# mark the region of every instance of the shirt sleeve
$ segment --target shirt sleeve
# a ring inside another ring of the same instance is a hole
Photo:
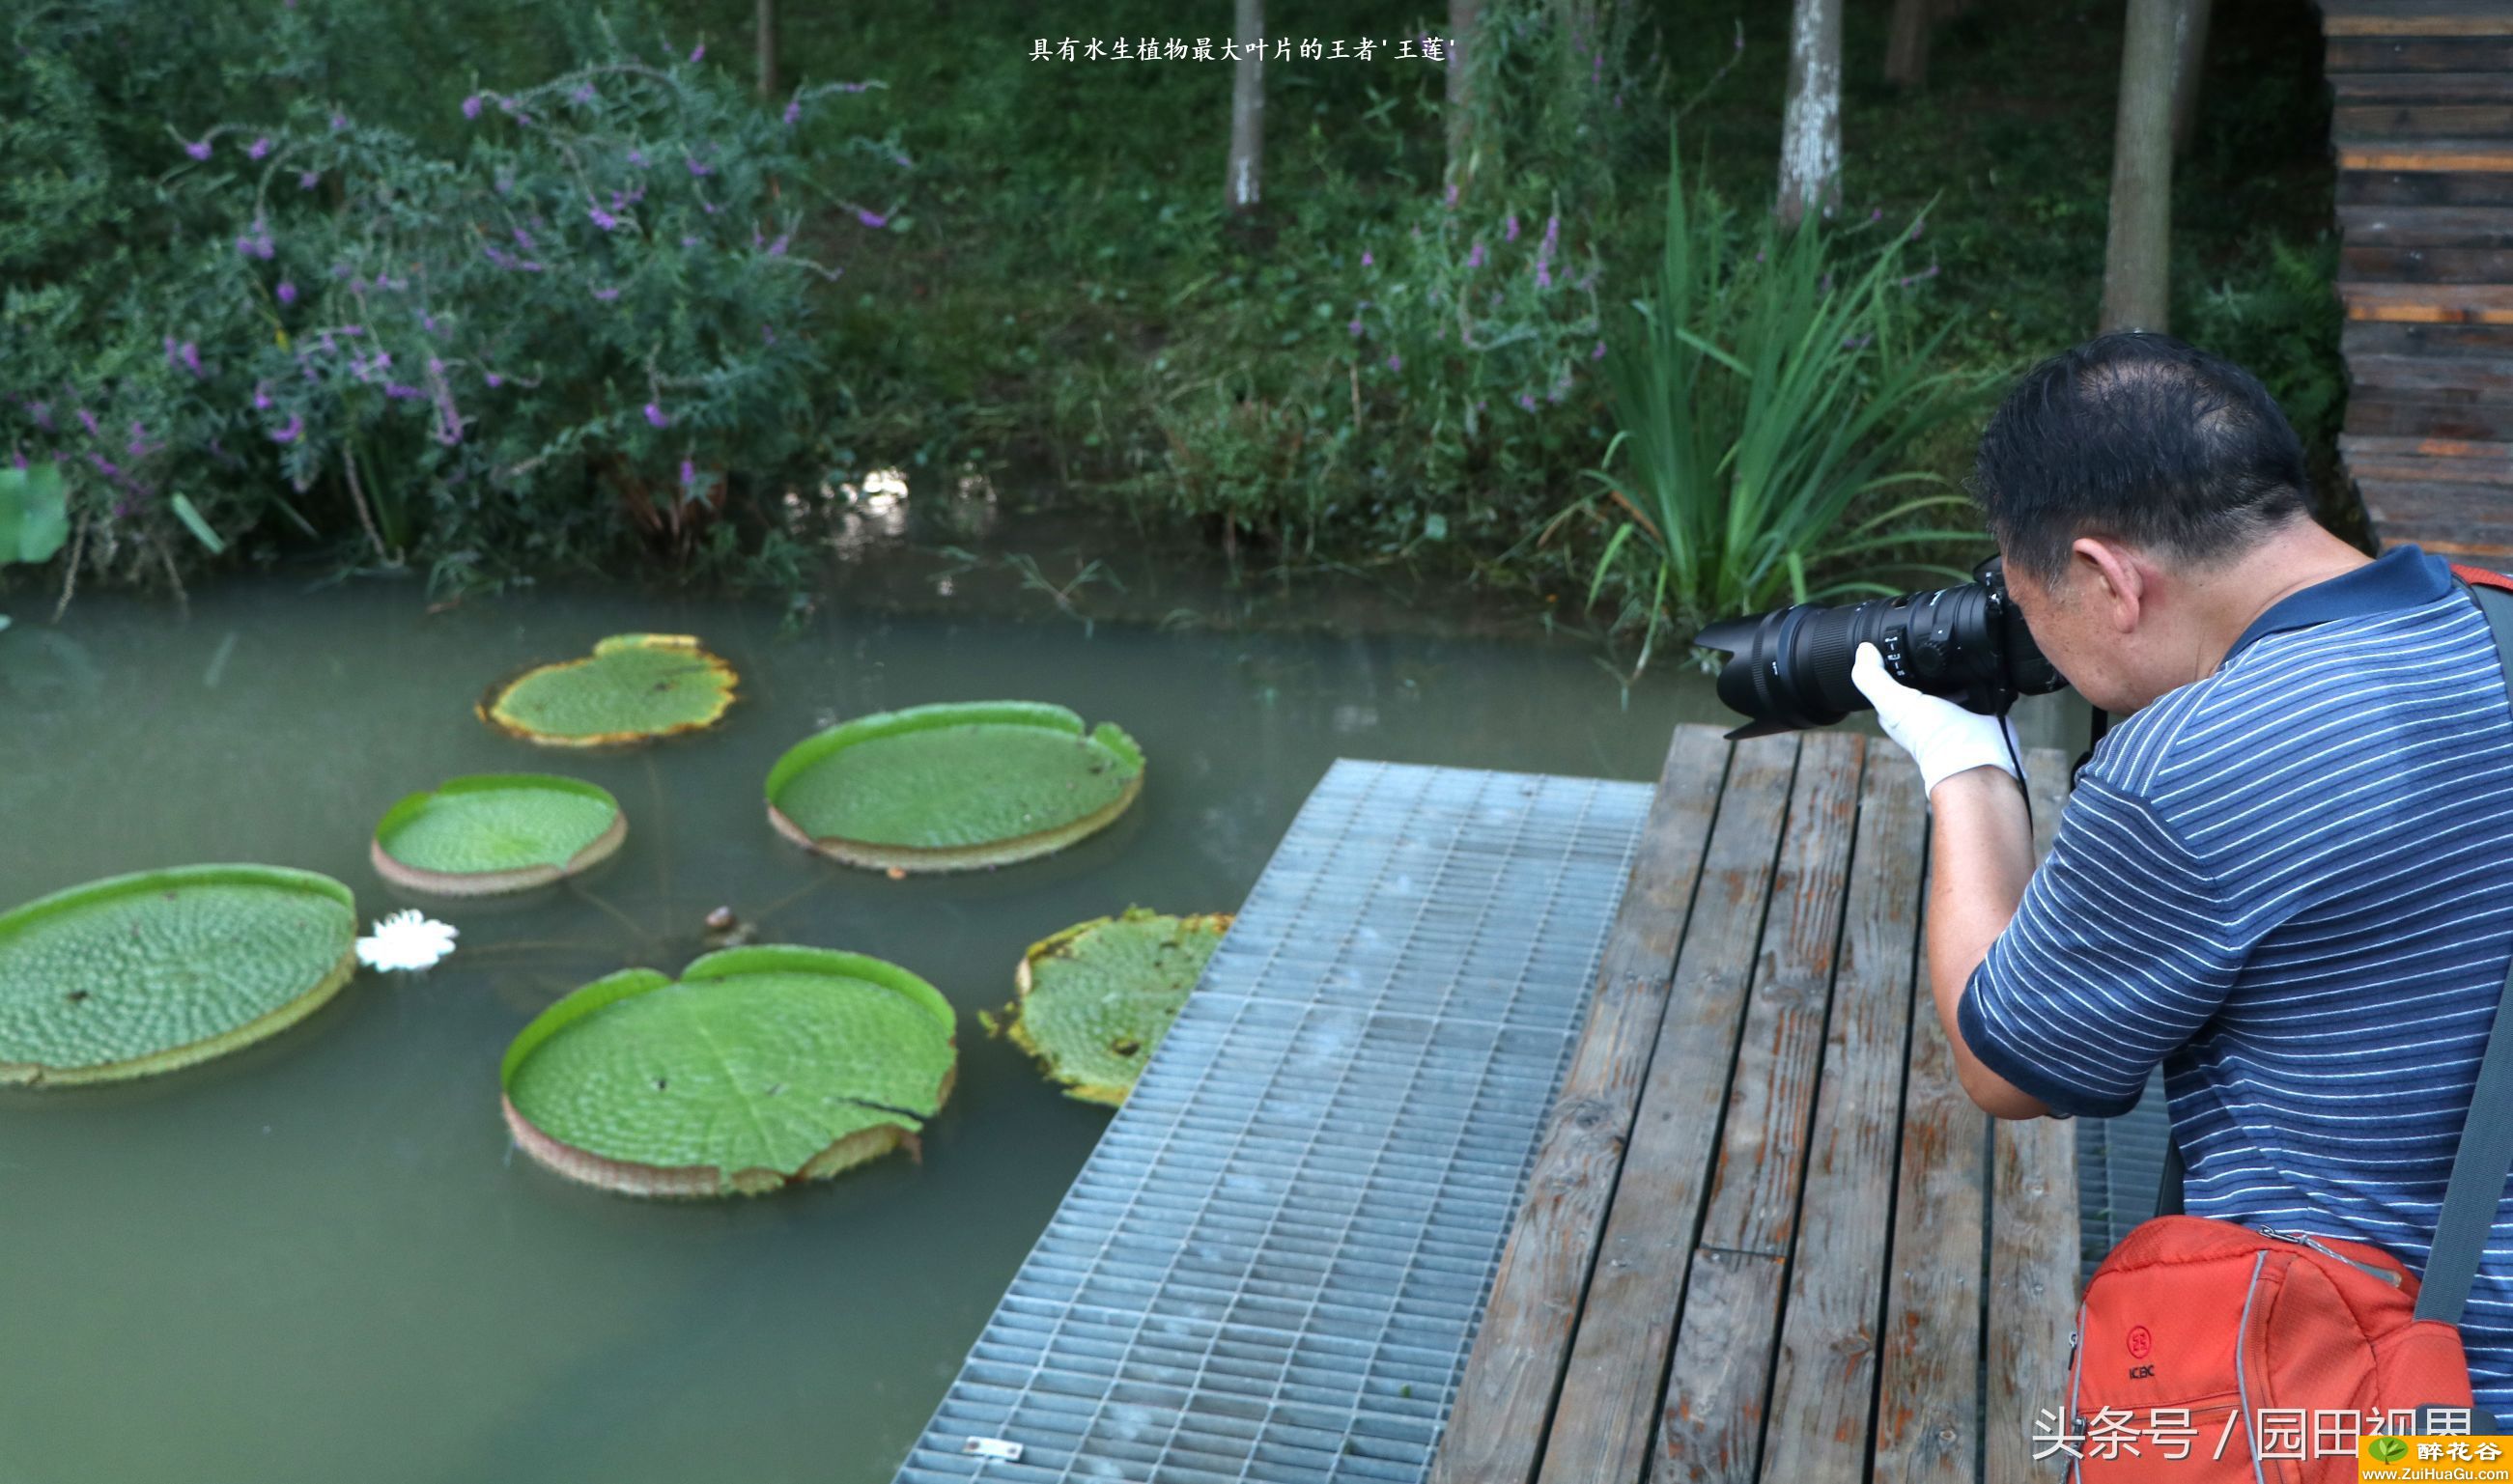
[[[2194,1035],[2221,1005],[2245,957],[2211,872],[2147,802],[2086,770],[2071,794],[2052,849],[2029,880],[2018,910],[1969,980],[1958,1008],[1958,1028],[1968,1048],[1990,1070],[2062,1115],[2115,1116],[2134,1107],[2153,1067]]]

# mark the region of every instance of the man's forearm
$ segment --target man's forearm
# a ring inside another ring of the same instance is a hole
[[[1944,778],[1932,793],[1933,836],[1926,918],[1926,957],[1928,975],[1938,1014],[1956,1057],[1959,1077],[1972,1100],[1998,1117],[2026,1118],[2045,1115],[2047,1107],[1981,1064],[1965,1043],[1956,1018],[1960,1000],[1974,970],[2015,914],[2035,865],[2022,790],[2003,768],[1974,767]]]

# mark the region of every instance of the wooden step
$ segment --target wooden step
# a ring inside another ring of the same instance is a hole
[[[2344,171],[2338,175],[2334,199],[2340,206],[2376,205],[2407,206],[2513,206],[2513,175],[2478,173],[2456,175],[2392,171]]]
[[[2357,458],[2377,459],[2418,458],[2464,461],[2471,467],[2483,466],[2513,472],[2513,442],[2477,442],[2462,440],[2391,437],[2344,434],[2337,440],[2341,455],[2352,462]],[[2485,476],[2482,482],[2495,482],[2495,476]]]
[[[2359,388],[2385,387],[2409,391],[2460,390],[2497,394],[2513,404],[2513,358],[2367,355],[2348,357],[2346,362],[2352,385]]]
[[[2513,36],[2439,36],[2399,37],[2331,34],[2326,44],[2325,71],[2332,76],[2351,72],[2399,72],[2478,73],[2513,70]]]
[[[2412,104],[2498,103],[2513,100],[2513,72],[2493,71],[2466,72],[2342,72],[2327,76],[2335,103],[2341,107],[2377,103]]]
[[[2464,249],[2376,246],[2347,247],[2341,252],[2341,276],[2358,281],[2467,285],[2513,283],[2513,248]]]
[[[2322,0],[2323,29],[2327,36],[2453,37],[2513,35],[2513,16],[2499,0]]]
[[[2496,488],[2506,500],[2513,501],[2513,452],[2485,456],[2439,456],[2409,453],[2387,454],[2359,450],[2343,456],[2347,474],[2360,481],[2414,485],[2481,485]],[[2449,440],[2381,440],[2417,447],[2453,446]],[[2506,449],[2507,445],[2461,443],[2459,447]]]
[[[2426,324],[2363,320],[2344,321],[2341,331],[2341,353],[2351,358],[2362,355],[2513,357],[2513,325],[2460,324]]]
[[[2513,174],[2513,139],[2444,139],[2389,140],[2337,137],[2333,140],[2341,171],[2390,171],[2446,174]]]
[[[2355,483],[2376,538],[2385,546],[2413,541],[2430,552],[2498,562],[2513,556],[2513,500],[2500,486],[2399,483],[2359,478]]]
[[[2452,284],[2340,281],[2338,291],[2349,319],[2434,323],[2513,324],[2513,284]]]
[[[2352,393],[2346,406],[2345,434],[2474,442],[2513,441],[2513,407],[2500,397],[2490,399],[2478,393],[2457,389],[2416,390],[2369,386]]]
[[[2340,206],[2337,212],[2346,247],[2425,248],[2457,250],[2513,248],[2513,206],[2403,206],[2353,204]]]
[[[2340,105],[2333,109],[2333,134],[2353,138],[2391,139],[2513,136],[2513,101],[2485,103],[2395,102]]]

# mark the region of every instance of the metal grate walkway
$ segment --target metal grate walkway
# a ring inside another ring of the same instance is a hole
[[[1420,1480],[1453,1399],[1552,1096],[1579,1029],[1653,793],[1647,784],[1338,761],[1302,806],[1180,1015],[1026,1260],[898,1477],[898,1484],[976,1479],[1004,1484],[1108,1479],[1201,1484],[1222,1481]],[[973,1438],[1018,1445],[1017,1463],[970,1453]]]

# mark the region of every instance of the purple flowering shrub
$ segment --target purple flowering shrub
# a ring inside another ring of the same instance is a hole
[[[652,45],[632,53],[614,42],[603,56],[531,88],[445,97],[463,138],[456,149],[433,148],[307,92],[259,116],[168,121],[159,199],[187,240],[134,276],[110,319],[138,329],[33,358],[40,376],[0,387],[0,438],[17,456],[58,460],[73,484],[73,508],[99,543],[164,532],[154,513],[180,488],[210,526],[231,537],[278,520],[350,538],[369,561],[427,563],[435,578],[457,586],[615,550],[633,532],[679,558],[728,549],[720,522],[751,486],[800,467],[820,442],[813,393],[823,370],[812,290],[841,274],[797,242],[800,188],[827,189],[797,145],[797,124],[849,83],[818,86],[763,108],[722,73]]]

